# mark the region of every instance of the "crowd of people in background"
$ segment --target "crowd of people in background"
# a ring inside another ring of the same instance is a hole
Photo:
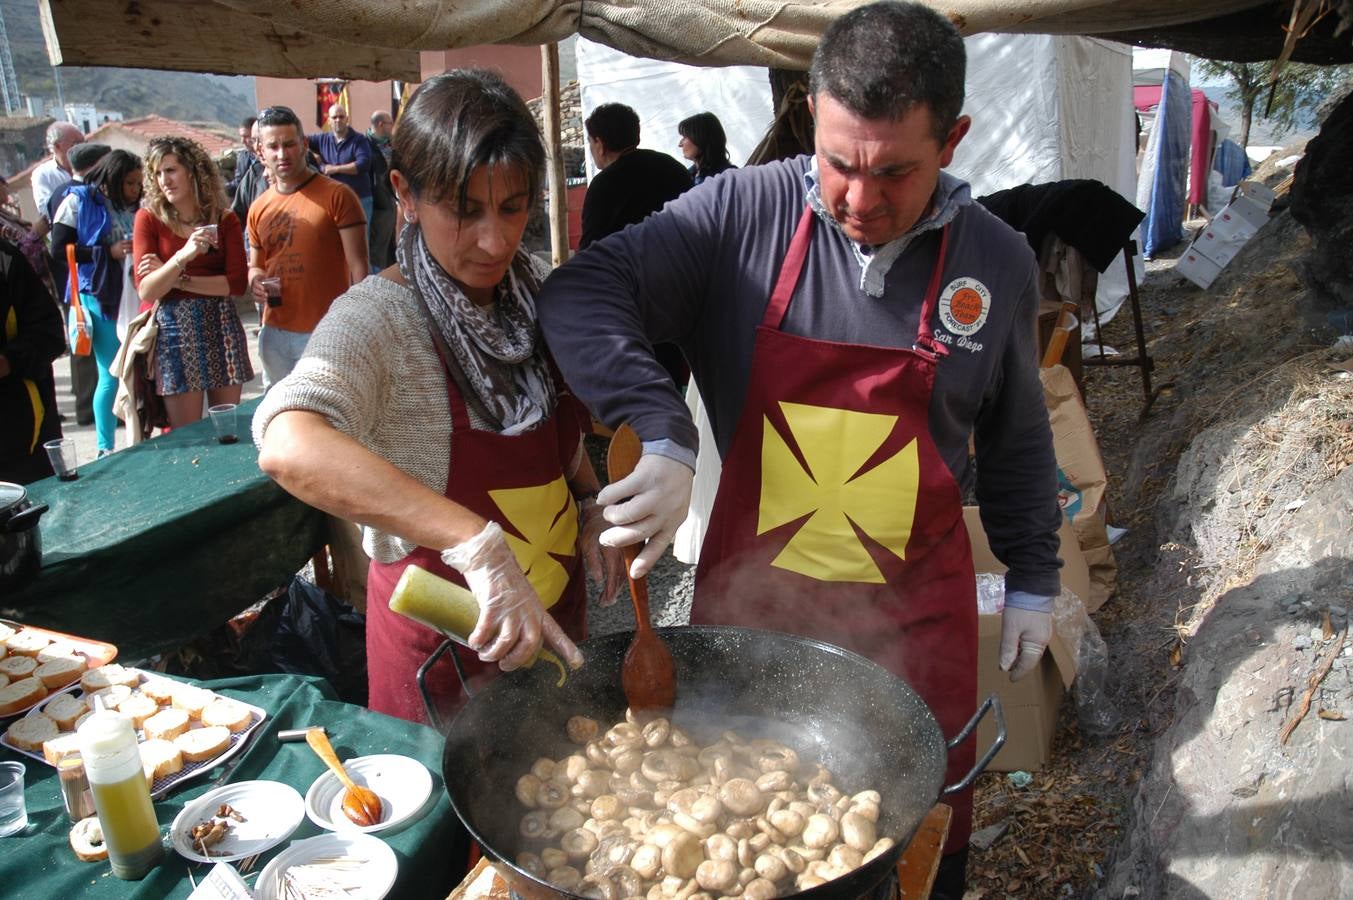
[[[40,444],[62,434],[51,367],[69,348],[78,326],[89,339],[90,353],[69,355],[75,423],[95,426],[98,456],[116,450],[119,414],[113,409],[120,379],[129,393],[154,394],[137,430],[147,437],[155,427],[178,428],[202,417],[206,404],[237,402],[254,373],[235,298],[248,295],[255,303],[259,326],[258,341],[265,390],[292,371],[328,306],[351,285],[394,264],[402,210],[390,178],[395,120],[389,111],[374,112],[364,133],[352,127],[348,109],[338,103],[327,109],[328,130],[308,133],[292,109],[274,105],[240,122],[233,170],[223,173],[200,143],[168,135],[151,141],[144,161],[133,153],[86,141],[77,127],[65,121],[51,124],[45,138],[50,157],[34,169],[31,181],[38,217],[26,222],[10,200],[8,185],[0,178],[0,265],[12,294],[13,284],[38,285],[47,306],[14,300],[6,306],[12,323],[0,336],[0,358],[8,357],[9,374],[0,371],[0,411],[32,440],[6,442],[0,462],[0,480],[32,480],[52,474]],[[680,122],[678,148],[690,165],[687,170],[667,154],[639,148],[639,116],[627,106],[606,103],[586,119],[588,145],[599,172],[586,193],[580,248],[643,219],[686,190],[731,167],[723,127],[713,113],[701,112]],[[137,314],[146,312],[156,328],[154,363],[139,386],[118,353]],[[685,363],[673,346],[660,350],[679,385],[688,379]],[[50,325],[49,305],[68,338],[58,342],[40,339]]]

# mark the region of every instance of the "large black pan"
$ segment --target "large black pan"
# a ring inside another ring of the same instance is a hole
[[[928,707],[906,683],[870,661],[829,644],[779,633],[728,627],[683,627],[658,629],[676,659],[677,706],[672,719],[701,743],[712,743],[724,728],[734,728],[748,737],[772,736],[795,748],[803,759],[820,761],[831,769],[843,790],[877,789],[884,797],[877,831],[896,840],[898,846],[845,877],[803,893],[817,898],[860,897],[886,877],[924,816],[941,795],[967,787],[1005,740],[999,704],[995,703],[998,739],[962,782],[943,788],[948,746]],[[442,770],[452,805],[475,839],[489,854],[508,863],[506,876],[544,884],[512,864],[522,840],[517,833],[523,811],[514,797],[514,783],[541,755],[557,759],[578,751],[565,737],[565,721],[576,714],[597,718],[605,727],[623,718],[625,707],[619,669],[632,635],[620,632],[583,642],[586,665],[556,688],[557,668],[543,664],[497,678],[471,698],[449,727]],[[949,746],[967,738],[993,697]]]

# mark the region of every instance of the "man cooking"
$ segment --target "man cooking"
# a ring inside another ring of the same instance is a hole
[[[974,484],[991,547],[1008,568],[1000,662],[1014,679],[1034,669],[1050,636],[1052,599],[1059,591],[1055,465],[1048,419],[1036,368],[1035,320],[1038,297],[1035,260],[1023,238],[970,200],[968,185],[942,171],[972,123],[962,112],[965,46],[950,22],[921,5],[878,2],[843,15],[826,33],[811,65],[810,104],[816,127],[814,155],[730,172],[700,191],[689,192],[644,222],[604,239],[554,273],[537,301],[552,352],[574,390],[606,424],[632,423],[646,447],[636,471],[598,496],[613,527],[602,538],[614,546],[646,541],[633,570],[642,575],[665,550],[687,510],[698,438],[685,404],[653,354],[654,343],[679,343],[708,408],[724,469],[697,571],[692,622],[745,625],[808,635],[862,653],[902,677],[926,699],[947,738],[955,735],[976,709],[976,604],[970,548],[962,520],[960,484]],[[957,898],[963,894],[972,800],[970,792],[945,798],[956,811],[934,896]],[[971,740],[951,754],[947,783],[967,772],[976,754]],[[970,434],[978,452],[975,473],[967,452]]]

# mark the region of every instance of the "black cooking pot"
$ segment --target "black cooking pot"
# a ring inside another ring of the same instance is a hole
[[[37,575],[41,565],[41,541],[38,520],[49,507],[45,504],[33,504],[23,486],[7,482],[0,482],[0,597],[24,585]]]
[[[836,784],[848,793],[873,788],[883,796],[877,834],[894,838],[897,846],[848,875],[801,894],[818,898],[859,898],[887,878],[921,820],[942,795],[967,788],[1000,748],[1006,734],[998,700],[990,697],[962,732],[947,744],[929,708],[904,681],[865,658],[826,643],[791,635],[741,628],[691,627],[657,629],[675,658],[677,703],[672,720],[701,744],[713,743],[724,729],[732,728],[747,737],[772,737],[794,748],[802,759],[820,761],[834,773]],[[568,717],[585,714],[607,726],[623,719],[626,706],[619,671],[632,634],[618,632],[581,643],[587,664],[557,688],[558,668],[543,663],[499,677],[475,693],[451,724],[444,749],[443,774],[453,808],[485,852],[506,863],[502,873],[526,890],[561,892],[515,866],[514,859],[522,844],[518,829],[523,812],[513,793],[516,781],[541,755],[556,759],[579,751],[565,736]],[[987,709],[995,707],[997,739],[968,775],[955,785],[943,786],[948,749],[967,738]]]

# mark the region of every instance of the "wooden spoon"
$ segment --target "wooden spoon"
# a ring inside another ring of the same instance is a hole
[[[381,823],[383,810],[381,800],[371,789],[357,784],[352,780],[339,760],[325,733],[317,728],[309,728],[306,734],[307,743],[345,786],[342,808],[344,813],[352,822],[360,827],[368,827]]]
[[[651,627],[646,579],[629,577],[629,572],[641,546],[636,544],[624,548],[626,570],[636,618],[636,633],[622,663],[622,685],[629,707],[635,711],[673,708],[675,699],[675,677],[673,656],[665,643]],[[609,446],[607,465],[609,479],[613,483],[626,477],[633,471],[642,454],[642,445],[636,433],[626,424],[616,430]]]

